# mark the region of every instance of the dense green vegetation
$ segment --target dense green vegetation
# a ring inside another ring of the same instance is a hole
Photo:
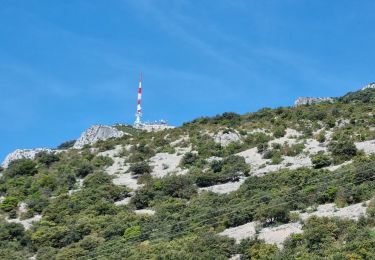
[[[298,210],[303,211],[320,204],[333,202],[341,207],[372,199],[375,194],[375,156],[365,154],[356,148],[355,142],[375,139],[375,110],[374,89],[361,92],[350,93],[334,102],[298,107],[265,108],[253,113],[242,115],[227,113],[210,118],[199,118],[180,127],[159,132],[145,132],[123,125],[115,126],[129,134],[119,138],[102,141],[81,150],[71,149],[53,154],[39,153],[34,160],[23,159],[12,162],[7,169],[1,170],[0,195],[4,197],[0,205],[0,259],[26,259],[34,255],[39,259],[226,259],[235,254],[240,254],[245,259],[375,259],[375,203],[371,202],[366,216],[357,221],[329,218],[311,218],[303,223],[303,233],[293,235],[285,242],[283,250],[256,239],[247,239],[238,244],[232,239],[217,234],[227,228],[234,227],[256,220],[264,227],[270,227],[296,220],[291,211]],[[253,175],[251,166],[237,153],[254,148],[267,161],[266,165],[278,165],[287,157],[305,156],[311,159],[313,168],[283,169],[261,175]],[[99,153],[119,146],[123,147],[119,155],[130,166],[122,171],[130,173],[142,186],[138,191],[131,191],[128,187],[113,185],[113,176],[106,173],[105,168],[113,164],[114,160]],[[156,153],[181,154],[179,167],[187,173],[183,175],[173,173],[163,177],[152,176],[153,167],[150,160]],[[203,191],[199,188],[235,181],[247,177],[238,190],[225,194]],[[214,141],[212,136],[220,132],[237,132],[242,140],[222,146]],[[327,146],[328,153],[305,154],[306,137]],[[292,128],[301,133],[295,144],[269,142],[274,139],[286,137],[287,128]],[[27,219],[41,214],[42,219],[27,230],[19,223],[9,223],[9,219]],[[332,172],[324,167],[350,161],[350,163]],[[155,215],[136,214],[135,209],[155,209]],[[115,202],[131,197],[129,205],[115,205]],[[27,211],[21,213],[18,206],[22,202],[27,203]],[[72,142],[61,144],[60,149],[66,149],[72,146]]]

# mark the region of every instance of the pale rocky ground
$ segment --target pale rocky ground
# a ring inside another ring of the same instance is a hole
[[[114,203],[116,206],[127,205],[130,203],[131,199],[131,197],[127,197],[123,199],[124,200],[117,201]]]
[[[74,189],[68,191],[68,195],[71,195],[76,192],[81,190],[83,186],[84,179],[78,179],[77,186],[77,187],[78,188]]]
[[[214,141],[220,144],[224,147],[229,145],[230,143],[237,142],[241,142],[241,138],[239,134],[236,132],[223,133],[221,130],[220,132],[213,136],[214,137]]]
[[[228,259],[231,260],[241,260],[241,254],[236,254],[232,256]]]
[[[26,230],[30,229],[32,227],[33,223],[40,221],[40,219],[43,217],[40,215],[35,215],[34,217],[27,219],[21,220],[19,217],[14,219],[5,218],[6,221],[10,223],[18,223],[23,225]],[[27,204],[23,202],[20,202],[18,206],[17,215],[19,216],[22,214],[27,212]]]
[[[237,241],[235,242],[238,243],[242,240],[248,238],[254,237],[256,234],[256,229],[257,223],[255,222],[251,222],[235,227],[229,228],[224,230],[223,232],[219,233],[219,235],[226,236],[233,238]]]
[[[150,160],[150,164],[153,168],[151,175],[154,177],[160,178],[165,176],[169,173],[185,174],[188,171],[185,171],[179,167],[180,162],[185,153],[186,153],[191,150],[189,149],[191,148],[178,148],[175,154],[163,153],[158,153],[153,157]]]
[[[359,142],[355,143],[355,144],[358,150],[362,150],[367,154],[371,154],[375,153],[375,140],[371,140],[367,141]]]
[[[137,190],[138,189],[142,186],[137,183],[137,179],[132,176],[131,173],[127,173],[126,171],[128,170],[129,166],[125,164],[125,158],[122,158],[117,155],[122,151],[123,147],[121,145],[117,145],[114,149],[107,151],[99,153],[98,155],[111,157],[114,162],[111,166],[108,167],[104,170],[110,175],[116,176],[115,177],[112,182],[116,185],[124,185],[128,187],[133,190]],[[131,147],[126,147],[127,150]]]
[[[266,173],[288,168],[289,169],[295,169],[303,167],[312,167],[312,163],[310,158],[310,154],[315,154],[321,151],[327,152],[327,149],[325,145],[320,143],[314,139],[306,139],[305,141],[297,139],[303,134],[295,130],[288,128],[284,137],[278,138],[270,141],[269,144],[270,148],[275,143],[283,145],[285,143],[292,145],[298,143],[304,142],[305,147],[302,153],[294,157],[286,156],[282,156],[283,160],[280,164],[274,165],[270,164],[271,160],[262,158],[262,154],[259,153],[256,147],[244,151],[236,154],[245,158],[246,163],[250,164],[251,168],[251,175],[262,175]],[[244,178],[239,182],[233,182],[202,188],[199,190],[209,190],[219,194],[228,193],[237,190],[243,182]],[[222,158],[217,157],[207,158],[208,163],[214,160],[221,160]],[[264,129],[258,129],[254,132],[264,132]],[[330,136],[330,133],[326,134]]]
[[[278,138],[270,141],[269,144],[270,148],[275,143],[283,145],[285,143],[291,145],[304,142],[305,147],[302,153],[294,157],[282,156],[283,160],[280,164],[274,165],[270,164],[271,160],[267,159],[263,159],[261,154],[259,154],[256,147],[244,151],[237,154],[236,155],[244,157],[246,162],[251,165],[251,175],[262,175],[269,172],[277,171],[283,169],[295,169],[303,167],[312,167],[310,156],[321,152],[328,153],[327,144],[331,138],[333,131],[325,131],[326,141],[325,143],[319,143],[317,140],[310,138],[303,140],[298,139],[302,134],[296,130],[288,128],[284,137]],[[206,190],[221,194],[228,193],[237,190],[244,181],[242,178],[241,182],[231,182],[198,189],[202,191]],[[357,149],[362,150],[367,154],[375,153],[375,140],[367,141],[355,143]],[[324,168],[328,170],[334,171],[348,164],[352,163],[352,160],[339,165],[334,165]],[[214,160],[220,160],[223,158],[217,157],[207,158],[208,163]],[[251,132],[267,132],[263,129],[255,129]],[[320,129],[313,134],[315,135],[324,129]]]
[[[222,184],[215,185],[207,187],[199,188],[198,191],[200,192],[205,191],[209,191],[220,194],[226,194],[235,191],[242,185],[245,180],[245,178],[241,178],[239,181],[235,182],[230,182]]]
[[[336,207],[334,203],[319,205],[315,211],[308,213],[300,213],[300,217],[302,220],[306,220],[308,218],[312,216],[325,217],[333,217],[346,218],[354,220],[358,220],[361,216],[365,216],[366,214],[367,207],[370,201],[366,201],[366,202],[359,203],[351,205],[346,207],[340,208]]]
[[[264,240],[267,244],[274,244],[281,248],[285,240],[292,234],[303,233],[302,224],[298,222],[284,224],[276,227],[269,227],[260,229],[258,233],[256,229],[258,224],[257,222],[250,222],[243,225],[227,229],[218,234],[220,235],[227,236],[235,239],[236,243],[240,243],[240,241],[246,238],[253,238],[257,237]],[[295,211],[293,213],[298,213],[302,221],[307,219],[312,216],[323,217],[336,217],[344,219],[358,220],[361,216],[365,216],[368,205],[370,201],[356,204],[341,208],[337,208],[334,203],[319,205],[315,211],[302,213]]]
[[[139,215],[151,215],[151,216],[155,214],[155,211],[151,209],[141,209],[139,210],[135,210],[134,212]]]
[[[34,159],[37,154],[41,152],[45,152],[50,153],[52,152],[52,150],[47,148],[38,148],[34,149],[18,149],[11,153],[7,155],[3,162],[2,163],[2,167],[7,168],[10,162],[21,159]]]
[[[43,217],[40,215],[36,215],[33,217],[28,219],[22,220],[21,220],[18,218],[14,219],[10,219],[6,218],[6,221],[10,223],[19,223],[23,225],[26,230],[30,229],[33,224],[34,223],[40,221],[40,219]]]
[[[281,248],[284,242],[290,235],[295,234],[303,233],[302,229],[302,225],[299,223],[288,223],[276,227],[272,227],[266,228],[261,229],[259,233],[258,238],[263,240],[267,243],[270,244],[274,244]]]

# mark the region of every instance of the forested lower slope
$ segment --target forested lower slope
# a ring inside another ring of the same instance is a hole
[[[52,153],[41,152],[32,160],[24,159],[11,162],[9,166],[1,171],[0,186],[0,259],[7,259],[115,259],[358,259],[375,259],[375,174],[375,89],[367,89],[349,94],[330,102],[294,107],[267,108],[243,115],[227,113],[213,117],[198,118],[179,127],[158,132],[147,132],[124,126],[116,126],[127,134],[121,137],[99,142],[78,150],[71,148],[72,142],[63,145]]]

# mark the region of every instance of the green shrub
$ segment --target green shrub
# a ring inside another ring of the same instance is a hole
[[[258,153],[265,153],[263,152],[267,151],[268,147],[268,143],[261,143],[257,145],[257,149]]]
[[[318,152],[318,153],[312,156],[311,159],[313,166],[315,169],[319,169],[325,167],[330,166],[332,162],[330,156],[326,154],[323,153],[325,152]]]
[[[21,176],[28,175],[33,175],[37,173],[36,164],[32,160],[26,159],[19,159],[21,160],[16,160],[11,162],[8,167],[6,171],[6,174],[11,177]]]
[[[297,143],[299,144],[294,144],[290,146],[288,145],[284,145],[282,149],[283,149],[284,156],[285,155],[293,157],[298,155],[302,152],[305,147],[306,146],[302,143]]]
[[[193,179],[189,176],[179,175],[170,175],[172,176],[168,176],[161,179],[161,191],[165,194],[173,197],[184,198],[189,199],[191,196],[197,192]]]
[[[140,162],[138,163],[132,164],[129,168],[129,172],[130,172],[134,175],[141,175],[153,172],[150,166],[147,162]]]
[[[48,168],[52,163],[57,162],[61,159],[56,155],[56,154],[43,151],[36,154],[35,159],[37,159],[37,161],[47,166]]]
[[[5,197],[4,201],[0,204],[0,209],[5,211],[8,212],[9,212],[17,208],[19,200],[15,197],[7,196],[9,197]]]
[[[77,176],[83,178],[94,171],[94,166],[89,162],[84,161],[77,167],[76,172]]]
[[[124,233],[123,238],[127,241],[134,239],[138,239],[141,234],[141,226],[137,225],[135,226],[133,226],[126,229]]]
[[[282,126],[278,126],[280,127],[276,127],[273,133],[274,137],[276,138],[280,138],[284,136],[285,136],[286,132],[286,128]]]
[[[189,152],[185,154],[181,160],[180,165],[184,167],[189,167],[193,165],[197,162],[199,158],[198,155],[190,152]]]
[[[73,147],[76,141],[77,140],[70,140],[68,141],[67,141],[61,144],[56,148],[58,149],[68,149]]]
[[[336,140],[332,140],[329,144],[329,151],[331,152],[334,157],[335,162],[338,163],[349,160],[354,157],[357,153],[357,149],[352,139],[346,138],[341,138],[343,139]]]
[[[326,132],[324,131],[320,131],[316,136],[316,140],[320,143],[324,143],[326,140]]]

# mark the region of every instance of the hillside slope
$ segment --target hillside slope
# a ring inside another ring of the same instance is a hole
[[[327,102],[294,107],[267,108],[243,115],[227,113],[210,118],[199,118],[176,128],[155,132],[147,132],[123,126],[115,126],[125,134],[116,133],[116,137],[80,146],[76,149],[65,146],[53,151],[41,151],[30,159],[12,160],[0,174],[0,258],[9,259],[107,259],[292,259],[375,259],[375,204],[372,200],[375,194],[375,89],[367,88]]]

